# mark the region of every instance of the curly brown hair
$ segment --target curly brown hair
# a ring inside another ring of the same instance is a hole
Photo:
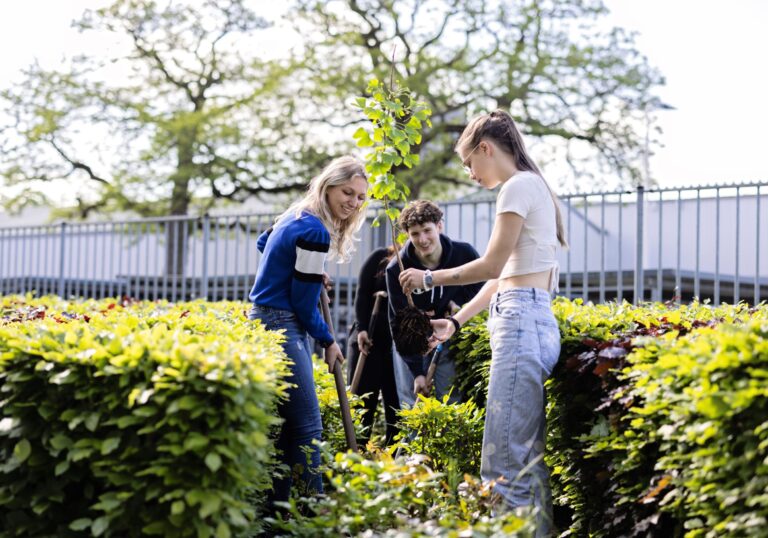
[[[403,231],[407,232],[410,227],[416,225],[422,225],[426,223],[430,223],[439,224],[443,218],[443,211],[434,203],[427,200],[416,200],[408,204],[402,211],[399,218],[399,226]]]

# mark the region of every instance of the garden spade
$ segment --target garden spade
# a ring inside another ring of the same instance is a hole
[[[366,350],[360,350],[360,352],[350,387],[350,391],[354,394],[358,394],[358,390],[360,381],[368,353]],[[369,324],[370,335],[372,336],[382,302],[387,298],[387,293],[384,291],[375,292],[375,299]]]
[[[336,361],[334,367],[333,371],[340,407],[342,417],[342,421],[348,448],[354,452],[358,451],[354,428],[351,416],[349,404],[346,393],[346,389],[340,361]],[[329,308],[329,298],[326,290],[323,287],[321,297],[321,308],[324,319],[331,333],[335,335]]]

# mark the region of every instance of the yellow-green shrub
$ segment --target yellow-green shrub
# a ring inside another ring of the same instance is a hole
[[[285,359],[278,336],[245,319],[241,304],[196,302],[176,305],[144,303],[122,305],[107,301],[64,302],[56,299],[3,298],[0,328],[0,527],[4,536],[50,535],[62,536],[84,531],[97,535],[227,536],[251,525],[254,511],[247,497],[269,486],[273,449],[268,430],[276,424],[275,406],[284,393]]]

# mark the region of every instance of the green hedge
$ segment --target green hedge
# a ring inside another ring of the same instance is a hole
[[[562,334],[562,356],[547,386],[548,449],[547,460],[551,469],[557,524],[577,536],[647,535],[680,536],[757,535],[767,515],[764,443],[766,392],[761,389],[766,377],[764,320],[768,318],[768,307],[689,305],[648,304],[638,307],[627,303],[592,305],[557,298],[553,306]],[[458,377],[476,402],[484,404],[490,355],[484,319],[479,317],[462,329],[457,347]]]
[[[268,434],[277,422],[274,406],[285,393],[285,359],[278,336],[245,319],[241,304],[196,302],[176,305],[141,303],[122,305],[110,301],[70,303],[49,299],[3,298],[0,331],[0,523],[2,536],[94,534],[108,536],[227,536],[253,526],[254,508],[251,499],[270,485],[274,450]]]

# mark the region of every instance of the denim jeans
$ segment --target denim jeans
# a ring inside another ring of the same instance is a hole
[[[442,400],[443,396],[450,392],[449,403],[457,403],[462,399],[457,387],[453,386],[455,375],[455,364],[448,354],[449,344],[445,343],[438,354],[436,367],[433,381],[437,399]],[[417,397],[413,391],[414,377],[406,363],[397,351],[393,343],[393,362],[398,396],[401,408],[413,408]],[[432,357],[432,351],[423,360],[425,375]]]
[[[558,359],[560,351],[560,338],[559,329],[550,307],[551,298],[546,291],[535,288],[512,288],[494,295],[490,303],[488,324],[492,354],[481,463],[481,475],[484,481],[496,480],[494,491],[501,496],[507,509],[534,504],[539,510],[537,536],[546,536],[551,526],[551,494],[548,469],[543,459],[545,444],[545,402],[544,383],[551,373]]]
[[[281,460],[291,470],[287,476],[274,478],[270,505],[275,501],[288,501],[294,470],[300,469],[300,479],[310,492],[322,492],[322,478],[316,471],[320,463],[320,454],[313,441],[322,439],[322,424],[318,400],[314,383],[311,350],[307,333],[293,312],[257,305],[253,305],[248,317],[253,320],[259,319],[268,330],[283,330],[286,338],[282,348],[293,363],[290,368],[288,399],[279,404],[278,412],[283,421],[276,445],[281,455]],[[306,447],[311,448],[309,468],[307,464]]]

